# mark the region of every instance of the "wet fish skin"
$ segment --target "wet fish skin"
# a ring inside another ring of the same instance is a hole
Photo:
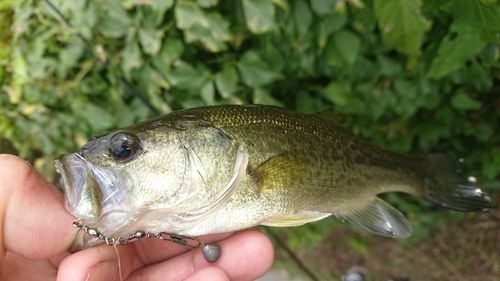
[[[409,156],[392,152],[363,141],[350,132],[332,122],[328,111],[312,115],[298,114],[281,108],[265,106],[214,106],[179,111],[95,138],[74,154],[63,155],[56,158],[56,164],[63,178],[68,210],[91,226],[110,236],[126,235],[140,229],[152,232],[163,231],[185,235],[200,235],[238,230],[256,225],[293,226],[321,219],[332,214],[377,234],[392,237],[408,237],[411,232],[411,226],[401,213],[377,197],[380,193],[398,191],[421,197],[441,206],[462,211],[481,211],[491,207],[491,199],[472,183],[465,180],[457,172],[455,162],[447,156],[439,154]],[[111,155],[124,139],[135,145],[133,155],[123,161]],[[81,247],[92,246],[100,241],[86,238],[79,242]]]

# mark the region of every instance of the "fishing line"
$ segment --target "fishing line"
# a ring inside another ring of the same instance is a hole
[[[276,241],[278,247],[282,248],[294,262],[298,265],[300,269],[314,281],[318,281],[319,280],[308,268],[292,251],[278,236],[272,229],[266,227],[265,231]],[[156,117],[161,115],[159,111],[154,108],[150,102],[141,95],[137,89],[121,76],[119,76],[118,79],[129,92],[134,96],[140,100],[143,105],[147,107],[150,112]],[[102,60],[97,56],[93,52],[92,46],[88,40],[84,38],[81,34],[77,33],[77,35],[86,47],[92,56],[98,60],[104,67],[106,74],[109,69],[109,62]],[[55,6],[48,0],[44,0],[47,4],[60,18],[64,23],[70,27],[73,27],[69,22]],[[118,257],[118,265],[119,271],[120,281],[123,281],[122,277],[120,257],[115,244],[114,247]]]
[[[123,281],[122,273],[121,262],[119,251],[118,252],[117,246],[115,243],[113,246],[115,250],[117,256],[118,268],[119,275],[120,281]]]

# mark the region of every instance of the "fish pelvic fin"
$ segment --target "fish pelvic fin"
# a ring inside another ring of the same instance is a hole
[[[366,204],[364,204],[335,213],[335,214],[339,219],[347,221],[355,225],[368,231],[382,236],[394,238],[405,238],[410,236],[412,232],[412,229],[410,224],[403,214],[387,203],[378,197],[375,197]]]
[[[492,208],[492,203],[490,197],[475,185],[476,184],[465,179],[458,173],[457,162],[452,158],[444,154],[432,154],[427,155],[428,165],[428,174],[431,176],[425,180],[424,189],[424,198],[432,203],[449,209],[466,212],[473,211],[482,211]]]

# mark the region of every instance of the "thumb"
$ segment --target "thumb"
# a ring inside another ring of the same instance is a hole
[[[66,251],[71,244],[78,229],[71,226],[75,218],[67,212],[64,206],[64,199],[62,193],[35,171],[33,167],[21,158],[11,155],[0,154],[0,240],[4,240],[0,245],[0,257],[4,256],[7,250],[32,260],[40,260],[50,258]]]

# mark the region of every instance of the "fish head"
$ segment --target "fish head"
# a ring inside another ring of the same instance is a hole
[[[149,123],[139,126],[133,126],[108,134],[94,138],[75,153],[58,156],[55,160],[56,166],[61,176],[62,185],[65,193],[67,210],[89,227],[94,228],[107,237],[118,237],[142,230],[148,232],[160,232],[165,231],[176,234],[189,234],[201,222],[212,216],[227,202],[246,174],[248,154],[245,148],[221,130],[203,122],[182,120],[169,127],[165,124],[155,125]],[[103,243],[95,237],[80,234],[77,250]]]
[[[151,131],[127,130],[121,130],[93,138],[75,153],[59,155],[54,159],[57,170],[61,175],[61,185],[65,195],[66,209],[81,221],[83,225],[96,229],[107,237],[116,237],[128,234],[134,227],[140,229],[142,225],[137,225],[137,214],[147,212],[148,208],[155,208],[155,203],[162,202],[168,209],[169,203],[169,195],[173,199],[182,176],[180,171],[183,167],[184,151],[178,143],[177,131],[161,128]],[[79,233],[72,246],[71,251],[87,248],[103,242],[97,238]]]
[[[61,182],[66,198],[66,207],[68,211],[77,217],[89,223],[95,223],[104,214],[114,211],[125,211],[122,204],[126,196],[125,192],[132,183],[132,179],[126,165],[138,158],[144,146],[138,136],[132,132],[118,132],[94,138],[75,153],[57,156],[55,160],[57,169],[61,175]]]

